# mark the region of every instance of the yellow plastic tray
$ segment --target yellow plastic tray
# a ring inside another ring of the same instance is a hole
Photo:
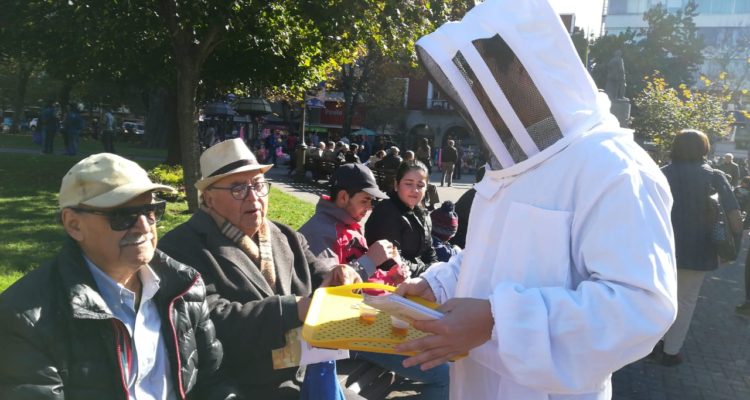
[[[315,347],[338,349],[345,349],[381,353],[412,355],[416,353],[402,353],[395,351],[395,345],[403,342],[420,338],[430,335],[409,327],[406,337],[398,337],[392,333],[390,317],[383,312],[379,312],[374,323],[370,325],[362,324],[359,319],[360,312],[358,306],[362,304],[363,296],[358,292],[362,289],[378,289],[393,292],[395,287],[373,283],[362,283],[352,285],[333,287],[320,288],[315,291],[302,331],[302,337]],[[439,305],[414,297],[407,298],[434,309]]]

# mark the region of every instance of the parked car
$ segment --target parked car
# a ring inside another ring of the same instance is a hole
[[[140,142],[144,140],[145,127],[143,123],[135,121],[127,121],[122,123],[122,127],[120,131],[122,140],[132,142]]]
[[[13,123],[13,121],[12,117],[4,117],[2,123],[2,125],[0,125],[0,130],[2,130],[2,132],[6,132],[9,131]]]
[[[140,136],[145,134],[145,125],[141,123],[137,123],[135,127],[135,134]]]

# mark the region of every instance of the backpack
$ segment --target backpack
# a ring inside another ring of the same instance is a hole
[[[734,234],[731,230],[728,219],[723,206],[720,201],[713,184],[711,184],[707,200],[708,218],[710,226],[710,239],[715,249],[718,256],[725,261],[732,261],[736,260],[738,253],[734,238]],[[715,170],[713,179],[717,178]]]

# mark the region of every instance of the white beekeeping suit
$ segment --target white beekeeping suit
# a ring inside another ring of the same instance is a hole
[[[670,219],[672,200],[667,181],[650,157],[633,140],[632,131],[620,128],[611,112],[607,95],[599,92],[581,62],[558,16],[545,0],[489,0],[472,9],[461,22],[448,23],[416,43],[422,66],[484,141],[493,156],[486,176],[476,187],[465,251],[447,263],[434,265],[423,275],[441,302],[454,297],[489,299],[494,320],[492,338],[455,364],[451,372],[451,399],[610,399],[612,372],[647,355],[675,318],[676,306],[674,243]]]

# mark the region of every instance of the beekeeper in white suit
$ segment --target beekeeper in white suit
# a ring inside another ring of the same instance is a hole
[[[605,93],[600,93],[583,66],[559,18],[546,0],[489,0],[473,8],[460,23],[448,23],[416,43],[420,62],[439,88],[481,136],[493,156],[484,179],[475,186],[477,192],[472,208],[465,251],[446,263],[435,264],[419,278],[407,281],[397,291],[438,300],[447,316],[438,321],[415,323],[416,327],[435,335],[403,344],[399,349],[419,352],[404,363],[429,368],[468,351],[468,357],[456,361],[451,370],[451,399],[535,399],[611,399],[611,373],[649,353],[677,315],[674,243],[670,219],[672,200],[667,181],[650,157],[633,140],[632,131],[620,128]]]

